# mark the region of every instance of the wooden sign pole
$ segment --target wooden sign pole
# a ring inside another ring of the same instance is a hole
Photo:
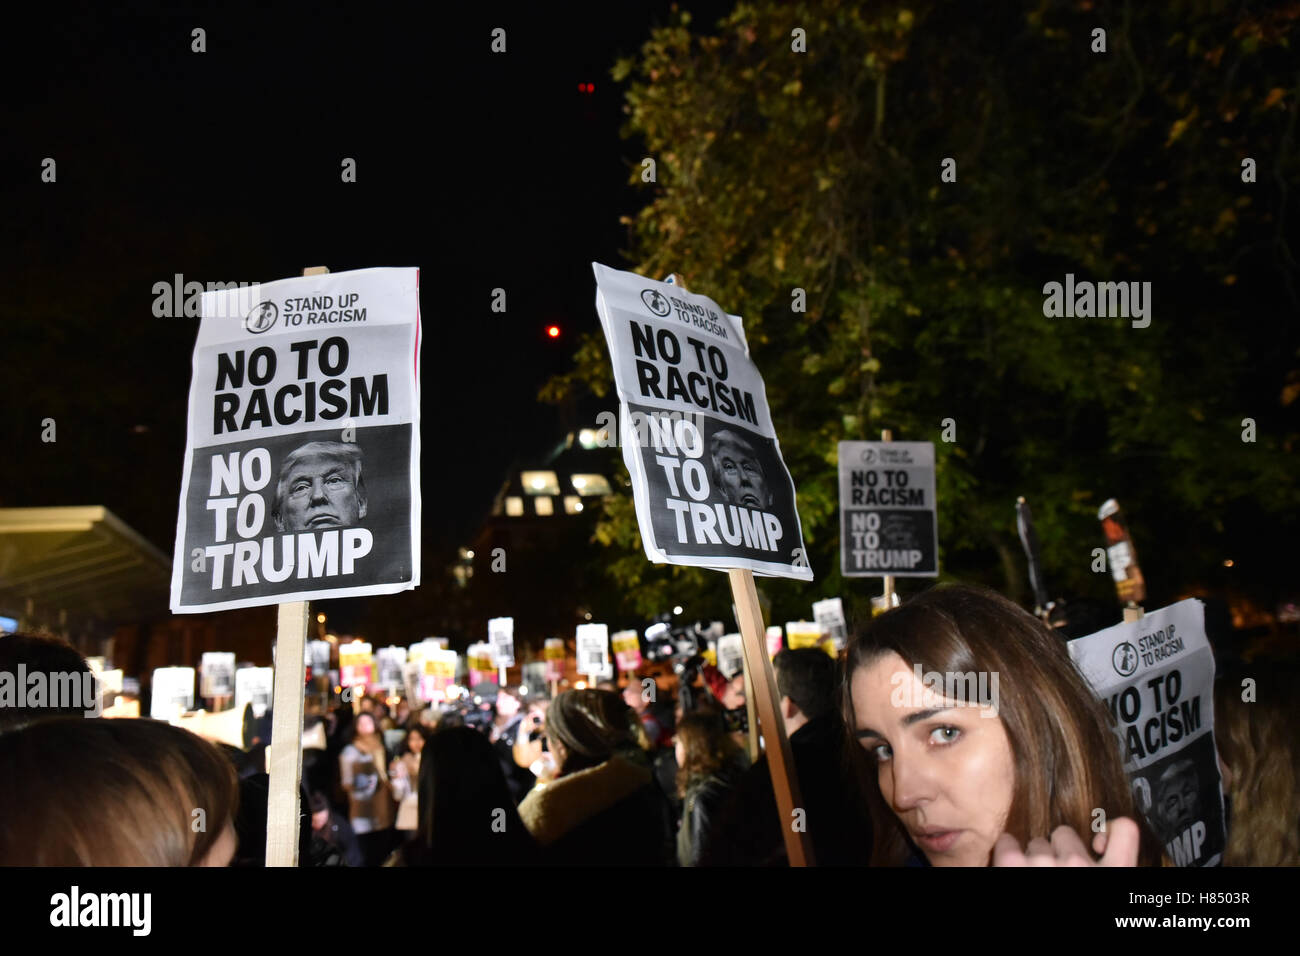
[[[789,742],[779,710],[779,696],[772,667],[766,653],[764,626],[752,572],[747,569],[730,569],[728,573],[734,599],[739,614],[746,674],[751,675],[759,720],[767,744],[766,752],[790,866],[810,866],[815,864],[806,828],[794,829],[795,809],[803,810],[803,805]]]
[[[743,669],[746,704],[747,726],[747,751],[751,763],[756,762],[759,758],[761,751],[759,740],[757,715],[754,686],[747,660]]]
[[[779,696],[772,667],[766,653],[765,628],[752,573],[749,569],[729,569],[728,574],[741,629],[747,700],[755,700],[759,725],[764,733],[769,770],[774,787],[784,840],[790,865],[799,867],[816,865],[805,826],[795,830],[795,810],[804,810],[791,750],[779,708]],[[670,277],[672,283],[686,291],[685,278],[674,272]],[[756,725],[751,719],[751,734]]]
[[[277,637],[273,692],[272,741],[269,750],[270,770],[267,817],[266,867],[297,867],[301,808],[299,795],[302,771],[302,740],[306,673],[305,654],[309,618],[307,601],[297,601],[278,604]],[[303,276],[328,274],[325,266],[304,269]]]

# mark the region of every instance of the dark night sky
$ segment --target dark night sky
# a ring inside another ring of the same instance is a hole
[[[388,16],[364,4],[291,16],[280,12],[121,14],[48,12],[0,40],[7,103],[0,169],[4,290],[0,312],[6,466],[0,473],[0,506],[104,504],[169,554],[175,529],[191,357],[197,319],[153,317],[153,285],[181,272],[188,281],[270,281],[322,263],[335,272],[373,266],[421,267],[425,551],[457,545],[477,527],[513,459],[542,454],[559,437],[559,411],[536,401],[538,387],[567,366],[577,332],[596,328],[590,260],[618,265],[629,238],[618,220],[646,198],[627,182],[638,144],[619,138],[623,102],[608,73],[617,56],[634,53],[653,25],[667,19],[667,4],[621,2],[457,8],[437,4]],[[497,25],[507,29],[507,54],[490,53],[490,32]],[[40,182],[40,165],[47,155],[57,160],[57,184]],[[340,182],[341,158],[357,159],[358,183]],[[491,289],[507,289],[508,313],[490,312]],[[191,53],[190,30],[207,30],[207,53]],[[57,442],[41,443],[41,420],[56,420]],[[720,4],[687,4],[703,19],[715,20]],[[542,331],[553,321],[565,331],[557,342]],[[594,96],[578,93],[582,82],[595,83]]]

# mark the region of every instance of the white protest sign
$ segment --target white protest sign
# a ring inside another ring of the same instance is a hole
[[[376,683],[394,693],[403,683],[402,674],[407,658],[407,648],[394,646],[388,646],[377,650],[375,659],[378,676]]]
[[[254,716],[260,719],[271,705],[272,698],[274,669],[270,667],[243,667],[235,672],[235,710],[242,712],[247,705],[251,704]]]
[[[848,576],[937,577],[937,507],[935,494],[934,445],[928,442],[881,442],[853,441],[838,444],[842,574]]]
[[[622,416],[620,442],[632,481],[638,522],[645,549],[650,561],[718,569],[743,568],[758,573],[812,581],[795,503],[795,488],[784,463],[768,407],[763,380],[749,354],[740,317],[728,314],[711,299],[675,286],[593,263],[597,284],[597,308],[608,343]]]
[[[1114,716],[1123,756],[1137,802],[1170,858],[1179,866],[1212,866],[1220,863],[1226,839],[1224,811],[1213,731],[1214,656],[1204,631],[1204,610],[1200,600],[1189,599],[1068,643],[1072,659]]]
[[[716,647],[718,661],[717,668],[729,679],[743,671],[744,657],[742,638],[739,633],[725,635],[718,639]]]
[[[176,721],[183,712],[194,710],[194,698],[195,670],[190,667],[163,667],[154,670],[151,688],[151,698],[150,715],[153,719],[167,721]]]
[[[513,622],[513,617],[491,618],[488,623],[489,639],[493,664],[497,669],[514,665]]]
[[[205,652],[201,655],[200,670],[200,697],[205,698],[226,697],[234,694],[236,655],[232,652]]]
[[[603,678],[608,670],[612,677],[612,666],[609,656],[609,637],[608,626],[604,624],[585,624],[577,626],[576,635],[578,672],[597,679]]]
[[[767,627],[766,632],[766,644],[769,658],[773,658],[782,650],[783,638],[783,631],[781,625],[772,625]]]
[[[195,350],[171,589],[171,610],[187,613],[334,597],[395,593],[420,584],[419,378],[418,270],[381,268],[287,279],[258,286],[205,293]]]
[[[841,598],[835,597],[812,603],[813,617],[821,627],[823,631],[830,634],[833,645],[837,652],[845,647],[847,640],[847,625]]]
[[[330,667],[331,645],[329,641],[316,640],[307,642],[305,650],[305,664],[311,668],[311,674],[313,678],[327,678]]]

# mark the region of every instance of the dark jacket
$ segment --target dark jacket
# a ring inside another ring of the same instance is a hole
[[[836,714],[827,714],[809,721],[789,738],[815,864],[819,866],[866,866],[870,860],[871,830],[868,812],[845,765],[843,722]],[[753,765],[735,789],[699,865],[742,866],[788,866],[782,827],[765,754]]]
[[[336,812],[331,811],[329,822],[320,830],[313,830],[313,844],[312,849],[313,865],[337,865],[342,864],[351,867],[362,867],[362,855],[357,839],[349,822]]]
[[[708,776],[693,781],[687,786],[683,801],[681,820],[677,837],[677,858],[681,866],[696,866],[705,854],[717,828],[720,815],[748,767],[748,761],[743,757],[730,762]]]
[[[673,824],[669,803],[647,768],[616,756],[595,767],[571,773],[530,791],[518,808],[521,818],[543,849],[544,862],[554,865],[590,865],[623,866],[674,865],[675,859]]]

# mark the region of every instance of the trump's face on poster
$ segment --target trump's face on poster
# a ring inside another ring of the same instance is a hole
[[[277,529],[282,532],[310,531],[355,525],[367,515],[367,500],[362,472],[362,453],[355,444],[335,442],[311,442],[297,448],[286,457],[280,469],[273,516]]]
[[[733,431],[725,429],[714,434],[710,440],[710,452],[713,468],[713,480],[727,502],[753,509],[766,509],[772,505],[772,494],[767,485],[764,470],[753,445],[742,436]]]

